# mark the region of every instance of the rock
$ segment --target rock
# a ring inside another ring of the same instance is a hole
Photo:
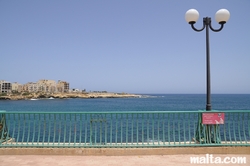
[[[0,96],[0,100],[28,100],[32,98],[47,98],[51,97],[60,99],[71,98],[137,98],[141,96],[139,95],[123,93],[107,93],[109,92],[101,93],[94,92],[92,93],[55,93],[51,94],[37,93],[30,93],[25,95],[19,94],[21,95],[12,95]]]

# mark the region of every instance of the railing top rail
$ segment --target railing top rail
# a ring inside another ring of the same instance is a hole
[[[103,111],[94,112],[90,111],[80,112],[42,112],[34,111],[30,112],[26,111],[14,111],[7,112],[9,111],[0,111],[0,113],[13,114],[152,114],[163,113],[167,114],[172,113],[176,114],[181,113],[211,113],[222,112],[227,113],[225,112],[232,113],[250,113],[250,110],[214,110],[210,111],[202,110],[198,110],[196,111],[112,111],[106,112],[108,111],[102,112]]]

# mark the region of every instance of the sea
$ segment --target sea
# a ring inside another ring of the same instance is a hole
[[[15,101],[7,100],[0,100],[0,110],[4,110],[8,112],[50,112],[90,112],[129,111],[188,111],[205,110],[206,106],[206,94],[142,94],[140,98],[94,98],[88,99],[76,98],[70,99],[50,99],[28,100],[19,100]],[[212,94],[211,97],[212,110],[250,110],[250,94]]]
[[[36,112],[114,112],[137,111],[192,111],[205,110],[206,106],[206,94],[143,94],[138,98],[98,98],[84,99],[80,98],[68,99],[50,99],[28,100],[19,100],[15,101],[7,100],[0,100],[0,109],[9,112],[34,112],[31,116],[27,114],[20,117],[24,119],[17,122],[15,114],[7,114],[6,131],[8,126],[10,135],[18,141],[23,140],[27,142],[35,141],[40,142],[44,140],[60,142],[60,137],[67,139],[63,141],[69,142],[74,139],[73,135],[77,135],[76,141],[84,140],[88,142],[92,139],[96,142],[104,142],[105,130],[105,125],[100,122],[91,122],[95,119],[100,119],[99,114],[84,116],[83,122],[78,119],[83,116],[75,113],[77,121],[72,122],[71,115],[65,114],[62,116],[56,116],[56,122],[47,114],[37,115]],[[162,135],[172,141],[176,140],[185,141],[185,134],[178,137],[178,133],[188,133],[191,131],[190,135],[195,135],[196,121],[192,125],[185,129],[185,127],[180,130],[174,127],[179,125],[179,121],[168,119],[170,121],[164,124],[166,130],[171,128],[170,137],[167,132],[164,133],[163,128],[159,129],[160,137],[153,131],[158,131],[159,121],[163,126],[162,121],[166,116],[160,115],[158,121],[149,118],[145,120],[139,115],[135,117],[129,116],[129,122],[121,118],[122,115],[116,115],[116,118],[109,114],[105,118],[105,124],[109,126],[108,131],[108,139],[112,142],[124,142],[128,137],[130,141],[154,141],[165,140]],[[225,130],[232,133],[234,128],[240,129],[240,134],[229,139],[239,139],[247,137],[248,140],[250,135],[243,135],[249,133],[248,128],[242,125],[249,126],[249,115],[245,116],[240,110],[250,110],[250,94],[212,94],[211,98],[212,110],[239,110],[239,114],[236,117],[228,116],[226,128],[221,127],[222,140],[226,140]],[[238,121],[242,118],[242,123],[238,123],[238,127],[234,127],[234,121]],[[19,135],[20,123],[22,127],[23,125],[22,138]],[[144,130],[139,132],[138,138],[133,132],[139,129]],[[149,121],[150,130],[142,126],[147,125],[145,121]],[[81,134],[81,130],[78,126],[83,126],[85,134]],[[37,119],[33,121],[25,121],[25,117],[29,119]],[[197,115],[192,114],[194,119],[198,119]],[[178,118],[185,119],[182,115],[178,115]],[[35,131],[32,139],[32,133],[27,131]],[[118,129],[121,129],[120,133],[117,136]],[[72,138],[65,132],[72,134]],[[183,124],[189,124],[189,122],[183,122]],[[128,122],[129,124],[128,128],[125,127]],[[46,122],[42,119],[49,119]],[[114,122],[114,118],[119,120]],[[135,118],[138,120],[130,120]],[[56,137],[52,137],[55,133]]]

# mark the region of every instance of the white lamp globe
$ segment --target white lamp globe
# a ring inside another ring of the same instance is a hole
[[[230,12],[226,9],[221,9],[217,11],[215,15],[215,18],[218,23],[224,23],[228,21],[230,17]]]
[[[199,12],[195,9],[190,9],[186,12],[185,17],[185,18],[188,23],[193,22],[195,23],[197,21],[199,17]]]

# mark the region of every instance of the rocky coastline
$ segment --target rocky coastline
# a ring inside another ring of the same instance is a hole
[[[138,98],[142,96],[140,95],[125,93],[109,93],[111,92],[103,93],[99,93],[91,92],[89,93],[28,93],[12,94],[4,95],[0,96],[0,100],[21,100],[40,99],[58,99],[77,98],[82,98],[86,99],[93,98]]]

